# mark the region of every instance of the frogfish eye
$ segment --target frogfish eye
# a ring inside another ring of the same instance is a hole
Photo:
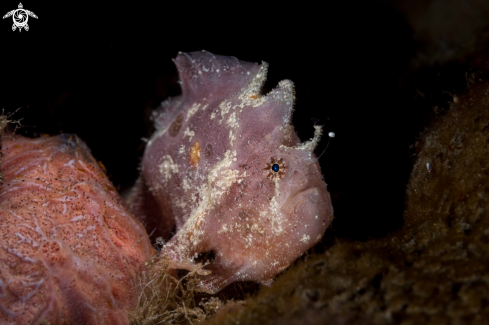
[[[277,159],[273,157],[272,157],[267,164],[267,166],[265,169],[267,172],[267,177],[272,180],[280,179],[284,177],[287,169],[286,164],[283,158]]]

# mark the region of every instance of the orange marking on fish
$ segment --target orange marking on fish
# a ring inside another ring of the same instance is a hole
[[[189,161],[191,166],[195,168],[199,164],[200,160],[200,143],[199,141],[195,141],[190,148],[189,155]]]

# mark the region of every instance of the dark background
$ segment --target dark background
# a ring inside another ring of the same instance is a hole
[[[323,124],[325,132],[335,132],[336,136],[320,160],[324,176],[333,199],[335,218],[329,237],[359,239],[382,236],[402,226],[405,188],[411,169],[416,138],[433,117],[447,109],[455,91],[463,91],[467,86],[466,74],[471,72],[466,54],[480,49],[479,38],[465,43],[474,34],[485,36],[485,21],[478,8],[466,8],[464,4],[480,2],[447,1],[453,4],[440,11],[426,6],[438,5],[440,1],[402,1],[394,3],[373,1],[325,2],[324,8],[298,3],[292,6],[277,1],[270,7],[242,2],[233,2],[223,5],[160,2],[156,3],[104,4],[45,4],[38,1],[23,1],[24,8],[33,11],[40,19],[29,18],[30,31],[12,32],[12,18],[0,20],[0,56],[2,65],[0,80],[0,107],[9,113],[21,108],[11,119],[22,119],[22,128],[16,132],[27,135],[75,133],[87,143],[96,159],[104,163],[113,182],[119,190],[126,191],[137,178],[139,161],[144,149],[142,138],[151,135],[149,112],[165,98],[179,93],[176,70],[171,59],[180,51],[207,50],[216,54],[237,56],[240,60],[270,63],[268,90],[284,78],[295,82],[297,95],[294,123],[302,140],[312,137],[314,124]],[[454,32],[453,25],[467,26],[466,20],[477,21],[465,35]],[[17,1],[3,1],[0,6],[1,16],[18,6]],[[325,149],[328,140],[326,135],[317,150],[318,155]],[[460,6],[476,17],[460,15]]]

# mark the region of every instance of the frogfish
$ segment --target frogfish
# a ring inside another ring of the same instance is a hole
[[[185,269],[199,274],[198,290],[215,294],[233,281],[254,281],[266,285],[271,283],[274,277],[320,240],[333,218],[333,210],[329,193],[314,152],[322,133],[322,126],[315,126],[314,138],[301,142],[291,122],[295,99],[294,84],[288,80],[280,81],[277,87],[265,95],[262,90],[267,74],[268,65],[245,62],[233,57],[215,55],[205,51],[179,54],[174,61],[178,71],[182,92],[180,96],[166,100],[153,113],[155,132],[147,142],[141,165],[141,173],[128,200],[133,213],[145,226],[148,232],[154,231],[167,242],[159,253],[170,259],[170,269]]]

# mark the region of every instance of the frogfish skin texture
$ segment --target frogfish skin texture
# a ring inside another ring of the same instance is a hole
[[[321,239],[332,218],[332,204],[317,159],[313,153],[322,132],[321,127],[316,126],[315,138],[302,144],[290,123],[295,99],[293,82],[285,80],[265,96],[261,90],[266,78],[268,65],[244,62],[232,57],[219,56],[204,52],[180,53],[175,60],[182,88],[182,95],[165,101],[154,113],[155,132],[148,142],[142,161],[142,172],[130,199],[132,210],[149,231],[156,229],[158,234],[168,239],[176,225],[176,232],[161,250],[171,259],[170,269],[200,270],[199,290],[214,293],[234,281],[247,280],[269,284],[278,273]],[[202,256],[211,256],[203,269],[197,266]]]
[[[136,275],[153,252],[143,225],[134,218],[124,206],[116,191],[84,143],[74,135],[64,134],[59,136],[30,139],[19,136],[3,136],[2,141],[2,154],[1,169],[5,177],[0,192],[0,324],[129,324],[127,314],[137,301],[130,291],[135,285]]]

